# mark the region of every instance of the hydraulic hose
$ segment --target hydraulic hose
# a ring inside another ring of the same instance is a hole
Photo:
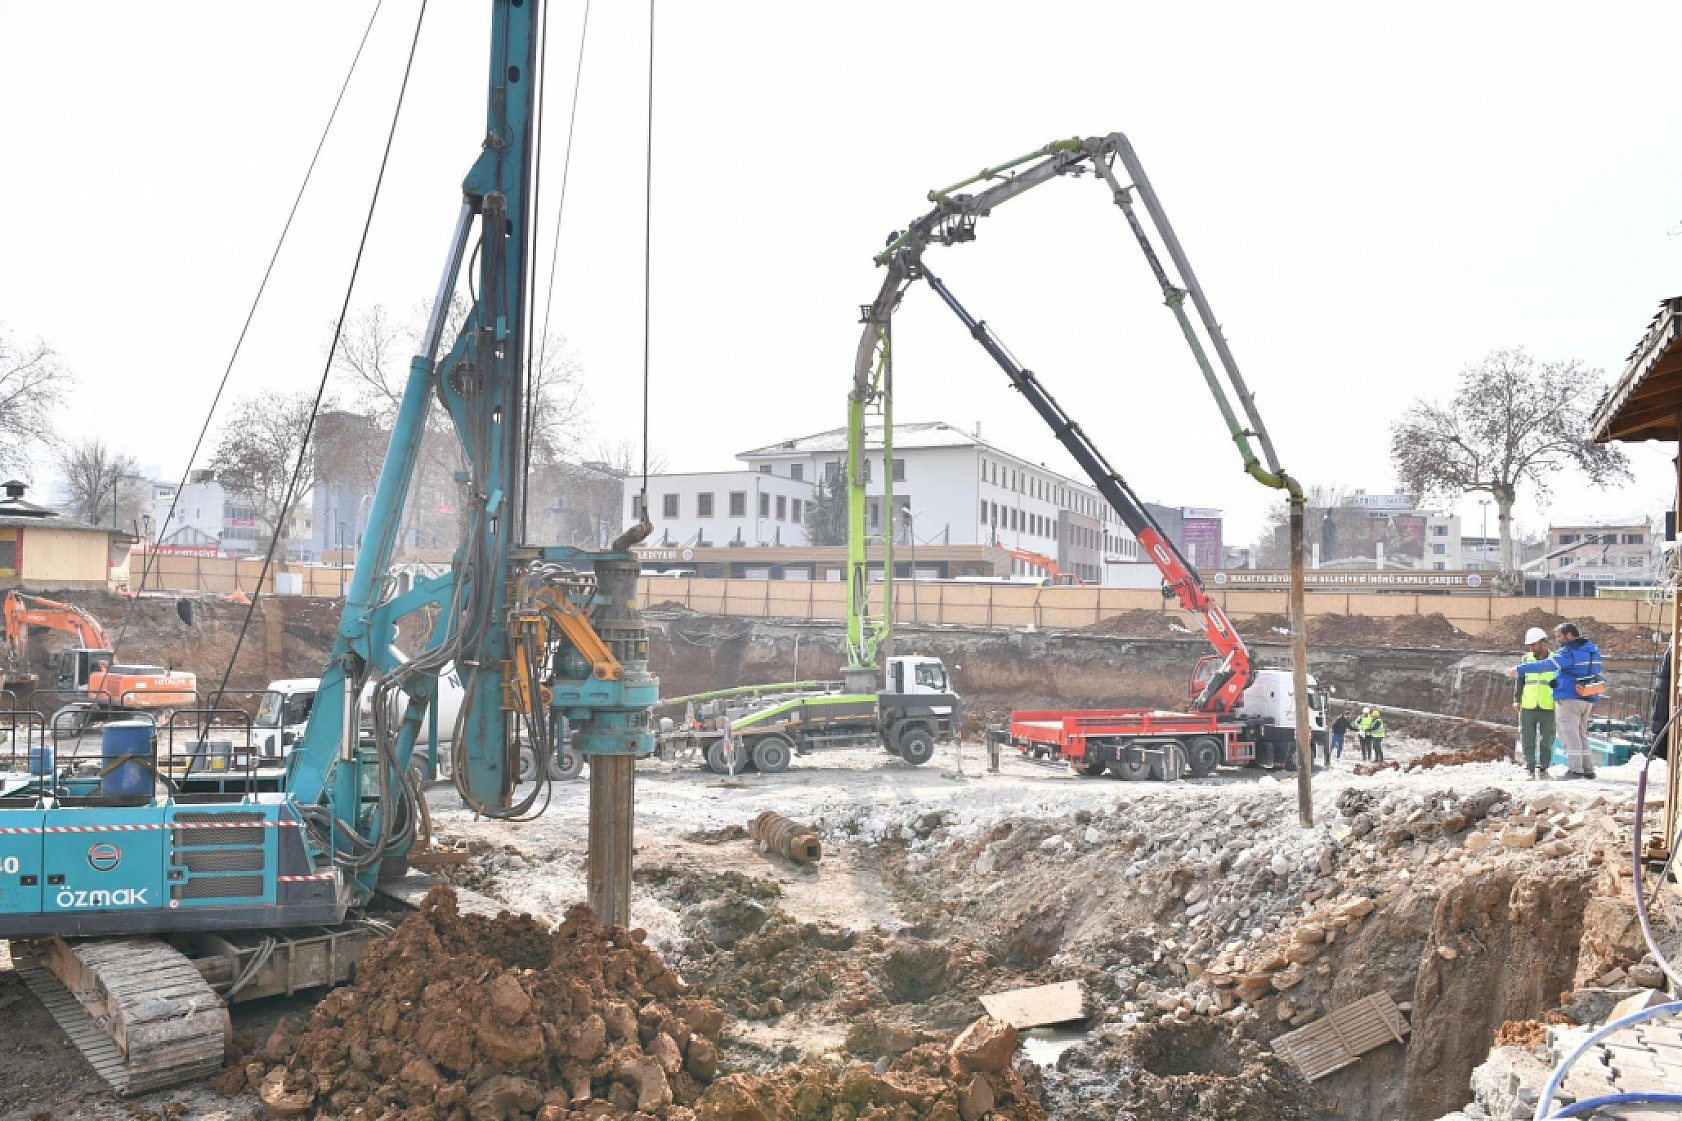
[[[1549,1113],[1553,1098],[1570,1067],[1597,1042],[1615,1032],[1645,1021],[1682,1013],[1682,1000],[1647,1008],[1616,1020],[1598,1029],[1579,1044],[1558,1066],[1550,1078],[1539,1101],[1534,1115],[1535,1121],[1545,1121],[1556,1114]]]

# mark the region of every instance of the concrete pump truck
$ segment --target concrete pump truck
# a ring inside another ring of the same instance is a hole
[[[303,736],[286,760],[284,784],[273,793],[177,794],[162,777],[142,790],[51,776],[0,799],[0,939],[8,939],[25,978],[105,1077],[124,1094],[200,1077],[219,1067],[230,1028],[224,1001],[339,982],[381,924],[360,920],[386,882],[403,875],[421,816],[409,762],[444,666],[456,666],[464,688],[451,746],[453,779],[466,805],[487,816],[519,819],[540,811],[541,782],[516,797],[520,742],[548,758],[564,717],[578,750],[591,758],[588,901],[603,921],[624,923],[628,911],[634,759],[654,749],[648,715],[659,685],[648,672],[646,632],[635,597],[640,564],[629,548],[647,534],[646,520],[603,551],[533,546],[523,538],[534,203],[534,154],[542,0],[491,0],[487,130],[467,176],[422,346],[411,363],[341,620]],[[460,448],[464,531],[449,572],[397,593],[387,574],[432,402],[445,410]],[[472,304],[458,336],[445,339],[445,315],[470,257]],[[436,620],[412,657],[396,650],[397,623],[425,610]],[[371,736],[359,735],[356,703],[366,684],[374,697]],[[125,760],[165,769],[142,734]]]
[[[881,423],[884,460],[892,457],[892,316],[912,283],[922,279],[936,293],[1051,430],[1160,572],[1163,593],[1215,648],[1192,672],[1191,712],[1123,708],[1093,712],[1017,712],[999,735],[1030,756],[1061,758],[1088,775],[1111,773],[1123,779],[1206,776],[1222,765],[1290,766],[1298,758],[1299,728],[1316,740],[1325,734],[1323,703],[1303,668],[1301,689],[1292,670],[1260,669],[1221,606],[1205,589],[1202,579],[1085,431],[982,321],[977,320],[927,264],[927,249],[975,241],[977,222],[999,206],[1049,181],[1091,175],[1109,189],[1112,202],[1121,210],[1219,408],[1249,476],[1300,500],[1301,487],[1281,469],[1253,400],[1199,283],[1132,145],[1121,132],[1102,136],[1061,140],[928,194],[933,208],[893,234],[874,261],[886,274],[874,302],[863,306],[863,328],[856,353],[848,420],[849,546],[849,674],[873,675],[877,650],[891,643],[893,611],[891,536],[886,536],[880,615],[872,609],[864,543],[867,425],[873,416]],[[1246,415],[1241,423],[1185,309],[1188,296]],[[1137,197],[1155,226],[1182,281],[1172,281],[1134,205]],[[894,510],[892,473],[884,471],[882,507]],[[969,195],[963,189],[984,180],[994,184]],[[1301,700],[1309,701],[1307,720],[1298,721]]]

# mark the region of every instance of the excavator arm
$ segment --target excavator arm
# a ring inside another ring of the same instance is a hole
[[[4,618],[4,636],[8,655],[14,659],[22,656],[28,626],[37,626],[75,634],[81,647],[98,650],[111,650],[110,641],[102,625],[93,616],[76,606],[25,595],[16,591],[7,593],[0,610]]]
[[[976,320],[938,277],[922,265],[922,276],[1039,414],[1135,537],[1163,577],[1164,596],[1176,599],[1182,611],[1197,621],[1220,661],[1192,704],[1196,712],[1225,713],[1235,708],[1255,674],[1249,651],[1220,606],[1208,595],[1197,572],[1164,533],[1126,481],[1111,466],[1088,436],[1044,387],[1033,372],[1022,367],[983,322]]]

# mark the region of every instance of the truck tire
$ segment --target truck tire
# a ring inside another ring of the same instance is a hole
[[[753,745],[752,752],[753,763],[760,772],[766,774],[779,773],[788,769],[791,761],[793,748],[789,740],[780,735],[769,735],[760,739]]]
[[[1220,740],[1211,736],[1192,738],[1186,745],[1187,766],[1195,777],[1203,778],[1212,775],[1224,759],[1224,752]]]
[[[539,773],[538,761],[535,749],[528,745],[522,744],[519,749],[518,780],[521,784],[536,781]]]
[[[932,758],[935,748],[933,737],[921,725],[906,730],[899,736],[899,755],[906,762],[917,767]]]
[[[732,768],[724,750],[724,741],[720,739],[709,745],[706,751],[706,758],[708,765],[713,772],[720,775],[730,775]],[[747,757],[739,741],[734,741],[734,772],[739,775],[746,769]]]
[[[432,780],[431,774],[426,753],[420,750],[416,750],[411,754],[410,769],[411,779],[417,791],[424,791]]]
[[[548,761],[548,776],[555,781],[575,781],[583,772],[585,761],[581,753],[568,746],[560,751]]]
[[[1087,776],[1094,777],[1103,775],[1108,767],[1104,757],[1105,753],[1101,744],[1086,744],[1085,749],[1086,753],[1080,761],[1074,763],[1075,768],[1081,773]]]
[[[1151,769],[1139,748],[1123,745],[1116,748],[1116,757],[1108,765],[1111,774],[1124,781],[1142,781],[1150,775]]]

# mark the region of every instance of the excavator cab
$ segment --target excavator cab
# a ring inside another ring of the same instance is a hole
[[[93,674],[101,674],[110,669],[114,659],[113,651],[82,648],[70,648],[61,651],[55,689],[60,695],[87,691]]]

